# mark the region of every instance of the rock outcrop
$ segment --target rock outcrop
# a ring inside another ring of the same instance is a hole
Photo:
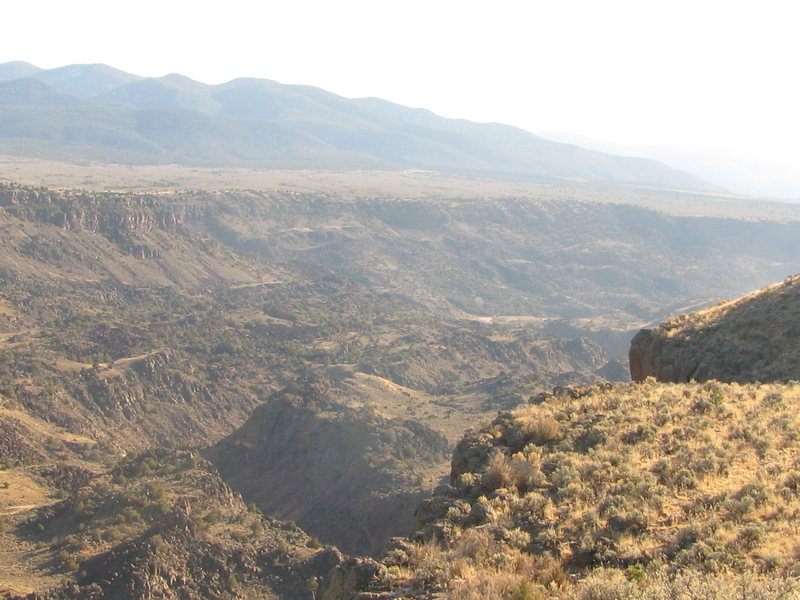
[[[657,328],[641,330],[632,340],[629,355],[632,381],[642,381],[650,376],[664,382],[706,381],[712,379],[729,382],[774,381],[800,380],[800,346],[797,342],[800,337],[800,276],[795,276],[744,297],[687,315],[682,315],[664,323]]]

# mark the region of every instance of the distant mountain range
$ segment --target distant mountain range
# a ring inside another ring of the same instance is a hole
[[[66,160],[89,160],[142,164],[175,163],[202,166],[244,166],[282,168],[369,169],[417,169],[557,180],[572,180],[712,191],[715,186],[653,160],[618,156],[547,140],[512,126],[447,119],[423,109],[410,108],[375,98],[347,99],[314,87],[281,84],[270,80],[242,78],[219,85],[207,85],[178,74],[148,79],[100,64],[74,65],[45,70],[24,62],[0,63],[0,153]]]

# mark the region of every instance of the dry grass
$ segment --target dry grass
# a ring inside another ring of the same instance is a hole
[[[797,598],[800,533],[800,384],[745,385],[716,383],[673,385],[647,381],[643,384],[620,385],[612,389],[592,388],[581,398],[554,398],[501,415],[462,447],[474,457],[466,473],[456,473],[455,488],[441,493],[432,500],[442,506],[439,518],[425,524],[422,532],[435,533],[440,542],[426,545],[428,572],[432,560],[438,563],[436,585],[454,598],[535,598],[551,596],[589,600],[649,598]],[[403,565],[406,581],[416,579],[413,550]],[[545,424],[552,435],[540,436],[536,424]],[[541,575],[546,571],[561,571],[559,577]]]
[[[23,468],[0,470],[0,517],[14,514],[40,506],[52,501],[50,497],[50,490],[39,481],[32,477],[28,470]]]

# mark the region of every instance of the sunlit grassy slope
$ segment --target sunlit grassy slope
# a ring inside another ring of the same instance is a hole
[[[761,598],[773,598],[764,589],[770,585],[790,586],[797,569],[800,462],[799,427],[800,389],[796,384],[660,384],[650,380],[645,383],[583,389],[577,397],[555,396],[497,417],[491,424],[465,437],[455,450],[450,486],[439,488],[433,498],[417,510],[419,543],[401,544],[387,556],[388,574],[381,589],[440,590],[452,598],[513,597],[524,590],[528,597],[592,598],[591,589],[606,589],[604,598],[662,598],[682,580],[698,591],[711,582],[719,594],[732,593],[741,584]],[[769,573],[766,584],[759,574]]]

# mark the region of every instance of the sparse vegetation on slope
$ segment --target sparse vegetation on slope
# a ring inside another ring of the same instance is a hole
[[[43,532],[18,529],[16,525],[52,504],[67,515],[64,495],[70,498],[92,478],[106,482],[106,472],[119,456],[158,446],[205,447],[232,433],[275,390],[316,373],[349,373],[331,402],[329,442],[353,432],[364,434],[350,442],[355,467],[340,478],[338,498],[352,500],[348,490],[363,488],[363,506],[373,506],[375,531],[366,523],[350,531],[343,519],[335,530],[342,540],[375,552],[387,536],[410,531],[412,509],[441,465],[449,442],[425,423],[442,426],[452,441],[470,421],[484,418],[498,406],[490,400],[500,388],[499,406],[519,403],[531,384],[546,385],[577,369],[585,379],[604,362],[601,349],[589,341],[551,341],[520,328],[444,320],[424,307],[397,296],[373,291],[324,267],[299,264],[291,252],[281,265],[214,240],[202,232],[213,198],[204,194],[176,197],[49,191],[10,185],[2,187],[0,220],[6,234],[0,247],[0,395],[0,459],[12,492],[3,496],[11,514],[2,516],[12,553],[11,572],[0,572],[0,581],[15,593],[45,593],[71,572],[61,562],[108,565],[119,559],[135,565],[162,561],[188,565],[186,579],[224,596],[233,589],[217,582],[199,582],[188,551],[170,549],[204,541],[172,536],[161,551],[140,540],[165,515],[150,506],[132,507],[108,500],[103,518],[82,522],[52,514],[59,526],[79,528],[78,536],[109,530],[111,535],[53,549]],[[143,579],[133,566],[115,582],[101,579],[106,566],[88,569],[77,585],[81,595],[94,584],[119,591],[126,581]],[[136,478],[91,491],[100,498],[107,493],[147,497],[147,492]],[[315,456],[304,456],[291,474],[314,473]],[[165,496],[182,496],[180,480],[163,480]],[[299,430],[320,425],[316,414],[297,420]],[[135,510],[144,518],[116,523],[117,515]],[[388,520],[378,513],[388,506],[406,517]],[[23,559],[39,565],[26,580],[21,566]],[[405,460],[419,452],[421,468],[411,468]],[[358,509],[342,499],[341,509],[357,516]],[[146,595],[141,588],[130,588],[131,598]],[[162,584],[174,591],[181,576]],[[361,385],[370,385],[370,394],[358,395]],[[414,398],[424,398],[425,408],[415,405]],[[392,400],[403,397],[403,411]],[[262,473],[257,481],[269,486]]]
[[[327,584],[269,571],[265,549],[284,539],[281,556],[298,556],[300,577],[323,577],[326,566],[341,562],[336,552],[317,553],[293,527],[263,521],[265,537],[240,538],[259,528],[241,504],[204,460],[186,470],[178,465],[191,451],[223,441],[209,453],[230,483],[269,510],[307,525],[325,541],[376,554],[386,537],[411,530],[412,505],[434,485],[447,449],[466,427],[525,402],[553,384],[592,383],[608,366],[601,346],[581,336],[581,320],[641,321],[664,299],[684,305],[693,292],[712,293],[788,267],[796,257],[796,224],[670,219],[651,212],[564,201],[364,198],[282,192],[99,194],[4,185],[0,190],[0,461],[3,540],[9,549],[0,581],[16,595],[33,593],[89,598],[98,585],[110,597],[145,598],[150,588],[169,595],[286,597],[347,588],[350,566],[362,575],[385,573],[374,562],[346,562]],[[644,388],[599,389],[582,398],[545,399],[536,410],[549,411],[549,419],[506,413],[474,445],[481,458],[420,512],[420,522],[456,545],[471,538],[482,550],[461,550],[464,585],[477,589],[496,574],[514,586],[558,585],[564,577],[643,567],[655,582],[659,562],[681,561],[694,570],[700,551],[725,567],[791,573],[790,549],[777,547],[794,502],[782,476],[766,482],[766,496],[748,509],[749,490],[765,478],[745,469],[791,469],[793,387],[770,409],[762,389],[723,387],[721,401],[710,388],[685,387],[670,396]],[[456,590],[446,544],[396,547],[385,580],[397,589]],[[700,531],[709,547],[685,542],[681,514],[701,510],[718,528]],[[546,502],[545,525],[516,515],[522,498]],[[687,508],[683,504],[711,491],[715,481],[724,497]],[[709,267],[704,281],[677,285],[675,277]],[[728,283],[730,268],[717,265],[719,256],[731,256],[742,278]],[[628,487],[628,479],[643,489],[648,500],[638,509]],[[744,243],[755,231],[771,234],[772,246]],[[558,328],[573,339],[548,339],[542,332]],[[739,521],[728,517],[735,504],[744,511]],[[662,261],[662,271],[652,278],[652,261]],[[696,461],[695,446],[712,465]],[[606,508],[600,495],[618,498]],[[752,517],[768,519],[759,530]]]
[[[263,516],[256,510],[250,509],[222,481],[210,465],[195,453],[183,451],[151,451],[124,459],[107,472],[93,475],[68,491],[61,487],[66,498],[39,509],[31,516],[19,513],[7,532],[23,566],[31,573],[32,581],[21,577],[4,590],[6,598],[17,598],[35,579],[37,572],[51,573],[62,581],[49,592],[48,598],[109,600],[157,597],[239,598],[244,590],[249,598],[306,598],[308,579],[323,576],[343,558],[334,550],[326,550],[296,527]],[[6,563],[3,570],[15,567]]]
[[[589,597],[587,586],[607,586],[622,574],[609,598],[662,597],[670,582],[689,577],[704,585],[730,573],[749,574],[746,586],[756,585],[753,574],[771,573],[770,578],[788,586],[797,574],[798,535],[794,523],[800,515],[800,497],[797,493],[800,390],[796,385],[708,384],[665,385],[649,380],[645,384],[587,388],[579,394],[554,396],[498,417],[491,425],[462,439],[454,454],[450,486],[441,487],[418,511],[418,543],[400,545],[387,557],[388,570],[378,588],[410,590],[422,595],[440,590],[455,598],[475,598],[477,589],[491,597],[510,598],[526,585],[533,597],[554,593],[563,598]],[[575,585],[572,577],[589,578]]]
[[[585,203],[578,198],[555,200],[548,196],[498,199],[451,198],[433,199],[372,198],[344,200],[333,195],[309,194],[222,193],[192,202],[208,206],[207,218],[186,223],[193,230],[252,256],[274,262],[298,259],[324,266],[374,289],[384,290],[456,317],[511,315],[554,318],[587,318],[632,308],[631,322],[642,322],[636,306],[649,316],[648,307],[664,306],[682,300],[712,297],[730,288],[732,294],[741,293],[745,281],[771,282],[798,268],[799,226],[789,223],[752,222],[729,219],[668,217],[636,207]]]
[[[800,276],[795,276],[747,296],[719,304],[709,309],[674,318],[656,328],[641,331],[631,342],[630,361],[632,378],[639,381],[651,375],[661,381],[685,382],[691,380],[703,381],[713,379],[724,381],[786,381],[800,379],[800,324]]]
[[[265,396],[311,369],[344,363],[358,366],[359,370],[431,393],[457,395],[465,384],[496,377],[513,368],[516,378],[548,382],[559,374],[580,371],[585,378],[605,362],[600,348],[588,341],[552,341],[518,328],[446,321],[404,298],[377,292],[324,268],[285,262],[279,266],[263,257],[249,256],[190,229],[202,229],[208,211],[236,210],[236,204],[212,206],[210,197],[200,194],[196,204],[150,195],[60,193],[8,185],[2,192],[5,235],[0,258],[3,289],[0,383],[27,411],[122,449],[141,448],[153,442],[200,445],[211,443],[233,430]],[[273,260],[294,261],[300,258],[288,249]],[[473,401],[481,404],[489,395],[476,394]],[[268,206],[260,216],[270,219]]]

